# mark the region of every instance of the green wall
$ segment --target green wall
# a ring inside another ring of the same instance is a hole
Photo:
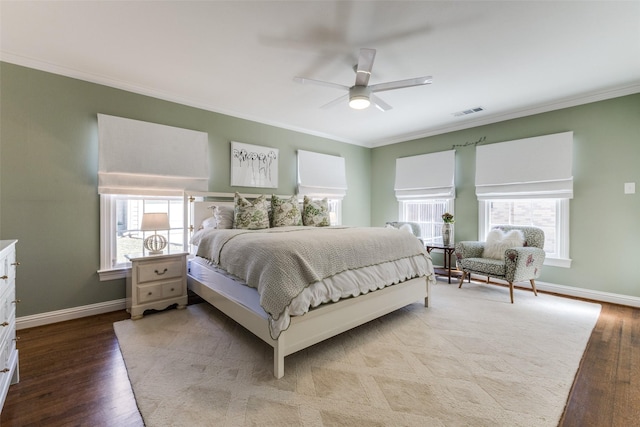
[[[397,144],[370,149],[261,124],[74,79],[0,62],[0,239],[19,239],[18,254],[20,264],[17,294],[23,302],[18,309],[18,317],[121,299],[125,294],[123,280],[100,282],[96,272],[99,267],[99,198],[97,192],[98,143],[96,113],[102,113],[207,132],[210,146],[211,191],[256,193],[256,189],[229,187],[230,141],[277,147],[280,151],[278,195],[295,192],[296,171],[295,151],[301,149],[342,156],[346,159],[348,192],[343,204],[343,222],[348,225],[383,225],[385,221],[397,218],[398,206],[394,196],[395,158],[445,150],[486,137],[485,144],[566,131],[574,131],[574,198],[571,202],[571,268],[545,267],[540,281],[593,290],[640,297],[640,246],[636,243],[640,235],[640,94],[633,95]],[[478,206],[474,189],[475,147],[471,144],[456,148],[456,240],[476,239],[478,231]],[[639,194],[623,195],[623,182],[637,182]]]
[[[274,147],[280,150],[278,194],[294,194],[296,181],[296,150],[301,149],[342,156],[346,161],[348,191],[343,203],[343,224],[369,226],[371,213],[359,206],[370,206],[370,149],[261,124],[78,80],[5,63],[0,64],[0,239],[19,239],[17,250],[21,265],[18,272],[17,293],[22,302],[18,308],[18,317],[121,299],[125,297],[125,279],[100,282],[96,272],[99,268],[99,197],[97,193],[98,141],[97,132],[97,113],[101,113],[207,132],[209,136],[211,180],[209,190],[227,192],[238,191],[246,193],[269,192],[253,188],[230,187],[230,141],[234,141]]]
[[[568,131],[574,131],[573,173],[574,177],[574,197],[570,203],[570,256],[573,260],[571,268],[544,267],[540,281],[591,290],[640,297],[640,218],[640,93],[628,96],[574,107],[377,148],[372,149],[372,226],[380,225],[398,216],[398,204],[394,196],[395,158],[452,149],[456,144],[456,165],[455,240],[478,240],[478,204],[475,194],[475,151],[474,142],[486,138],[483,144],[493,143]],[[637,194],[624,195],[624,182],[636,182]]]

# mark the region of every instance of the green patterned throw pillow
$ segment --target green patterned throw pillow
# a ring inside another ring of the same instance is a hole
[[[269,228],[269,217],[268,210],[269,204],[264,194],[260,196],[253,201],[253,203],[246,199],[236,192],[234,199],[235,204],[234,215],[234,228],[239,229],[262,229]]]
[[[302,225],[302,217],[297,198],[295,195],[288,198],[279,198],[275,195],[272,195],[271,201],[272,213],[272,227],[294,226],[298,226]]]
[[[305,226],[330,226],[330,221],[328,203],[327,197],[321,200],[311,200],[308,196],[304,196],[302,219]]]

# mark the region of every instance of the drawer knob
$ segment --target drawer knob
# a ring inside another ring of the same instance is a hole
[[[22,302],[21,301],[20,299],[19,299],[17,299],[13,301],[11,302],[17,304]]]
[[[148,292],[148,296],[154,295],[153,294],[153,292]]]
[[[6,275],[2,275],[4,276],[0,276],[0,280],[1,279],[5,280],[8,279],[8,276]]]
[[[5,321],[6,322],[1,323],[0,326],[5,327],[9,325],[9,323]]]
[[[20,262],[15,262],[10,265],[14,266],[18,266],[21,265]]]
[[[154,270],[157,275],[161,275],[165,274],[168,270],[166,267],[162,272],[157,271],[159,270]]]
[[[0,373],[6,373],[10,371],[11,370],[7,368],[3,368],[5,369],[0,370]]]

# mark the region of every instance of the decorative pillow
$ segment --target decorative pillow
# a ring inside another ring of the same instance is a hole
[[[218,223],[214,215],[203,220],[201,224],[200,229],[211,228],[217,228],[217,223]]]
[[[400,226],[399,229],[407,232],[413,235],[413,230],[410,224],[404,224]]]
[[[236,192],[234,198],[235,206],[233,227],[237,229],[262,229],[269,228],[269,216],[268,212],[269,204],[266,199],[265,195],[261,195],[253,201],[253,203],[246,199]]]
[[[505,252],[508,249],[516,247],[522,247],[524,244],[524,236],[521,230],[511,230],[506,233],[500,229],[493,229],[488,233],[483,252],[483,257],[493,259],[504,260]]]
[[[298,202],[297,197],[294,195],[286,199],[279,199],[276,195],[272,195],[271,201],[272,215],[272,227],[293,226],[297,226],[302,225],[302,217]]]
[[[215,228],[222,229],[229,229],[233,228],[234,212],[234,207],[226,205],[218,205],[214,207],[213,213],[217,223]]]
[[[330,226],[330,221],[328,203],[328,199],[326,198],[319,200],[311,200],[308,196],[304,196],[302,219],[305,226]]]

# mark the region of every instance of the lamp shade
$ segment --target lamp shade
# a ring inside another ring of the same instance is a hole
[[[144,213],[141,224],[141,231],[147,231],[166,230],[170,228],[169,219],[167,213]]]

